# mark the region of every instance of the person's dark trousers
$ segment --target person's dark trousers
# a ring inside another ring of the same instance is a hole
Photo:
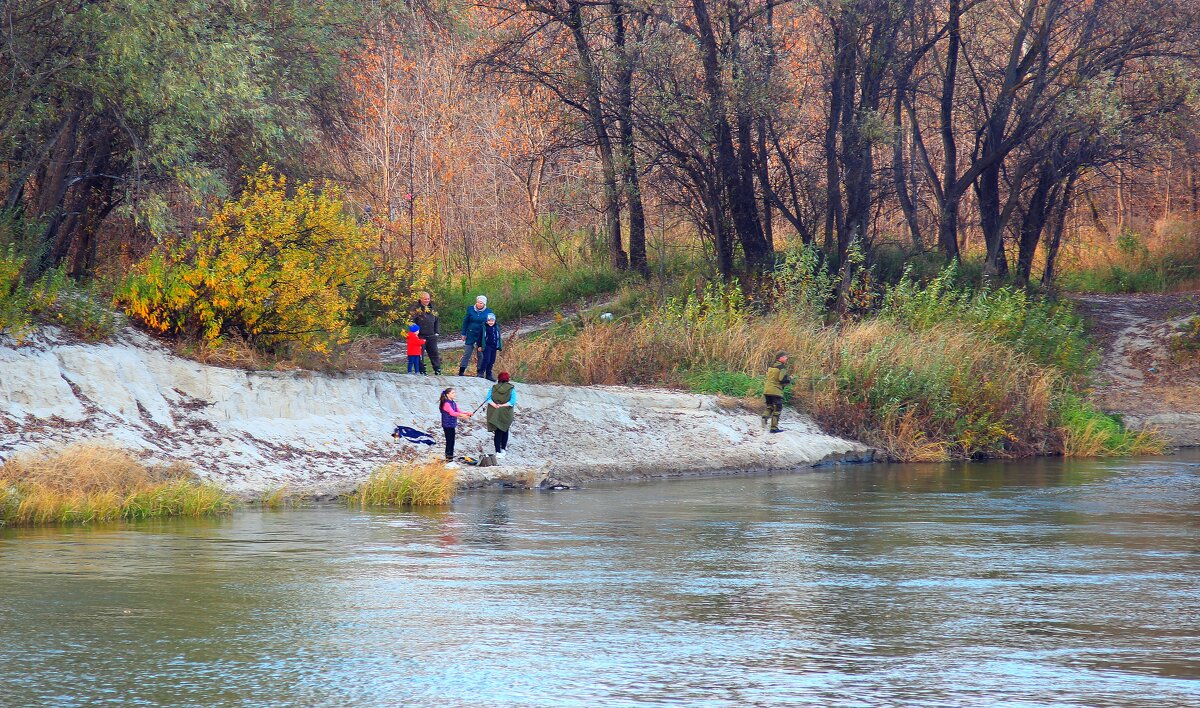
[[[497,350],[486,346],[479,355],[477,375],[488,379],[489,380],[494,380],[493,375],[493,370],[497,355]]]
[[[495,451],[498,453],[506,450],[509,436],[509,432],[496,429],[494,432]]]
[[[422,359],[420,355],[408,355],[407,362],[407,373],[416,373],[425,374],[421,363]]]
[[[434,375],[441,375],[441,359],[437,344],[438,340],[438,335],[420,335],[427,340],[424,346],[424,352],[428,356]],[[420,365],[420,374],[426,374],[425,362],[422,357]]]
[[[455,437],[456,429],[454,428],[445,428],[444,426],[443,430],[445,434],[446,443],[445,446],[445,459],[451,462],[454,458]]]
[[[778,429],[780,417],[783,409],[783,400],[782,396],[772,395],[764,395],[767,408],[762,417],[764,424],[769,423],[772,430]]]
[[[479,342],[467,340],[464,344],[464,354],[459,366],[459,375],[464,375],[467,368],[470,364],[472,357],[476,355],[479,346]],[[476,359],[477,363],[482,355],[481,352]]]

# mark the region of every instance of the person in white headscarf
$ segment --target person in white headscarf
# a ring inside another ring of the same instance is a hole
[[[491,309],[487,307],[487,297],[479,294],[474,305],[468,308],[464,318],[461,333],[464,340],[464,352],[457,375],[463,376],[473,356],[482,353],[484,342],[484,335],[489,316],[496,318]]]

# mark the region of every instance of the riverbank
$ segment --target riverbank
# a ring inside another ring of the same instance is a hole
[[[210,366],[180,358],[145,334],[126,328],[108,343],[78,343],[54,328],[44,328],[20,348],[0,343],[0,457],[22,450],[89,439],[104,440],[133,451],[155,463],[190,461],[200,477],[247,498],[285,487],[293,494],[327,495],[347,493],[384,463],[428,458],[441,454],[441,432],[437,430],[436,400],[445,386],[458,387],[460,404],[474,408],[486,394],[488,382],[476,378],[411,376],[379,372],[328,374],[305,371],[249,371]],[[535,485],[550,479],[574,485],[601,480],[792,470],[825,462],[869,460],[873,452],[862,444],[822,433],[811,420],[788,411],[782,434],[765,434],[756,412],[720,406],[718,397],[614,386],[518,385],[519,415],[504,466],[460,469],[460,486],[473,487],[499,482]],[[470,454],[489,449],[490,436],[480,422],[469,422],[460,433],[457,452]],[[388,435],[397,424],[433,432],[439,443],[431,447],[397,443]]]
[[[1098,404],[1104,411],[1117,415],[1132,429],[1158,429],[1167,441],[1173,446],[1200,446],[1200,358],[1194,349],[1178,346],[1184,328],[1200,311],[1200,291],[1165,294],[1090,294],[1073,296],[1101,353],[1094,393]]]

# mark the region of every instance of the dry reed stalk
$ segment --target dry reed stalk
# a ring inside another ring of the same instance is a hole
[[[911,410],[901,416],[889,416],[884,422],[881,433],[884,443],[883,448],[890,459],[900,462],[945,462],[951,459],[948,444],[944,441],[929,440],[916,417],[916,410]]]

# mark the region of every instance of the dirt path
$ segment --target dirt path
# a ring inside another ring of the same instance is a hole
[[[605,294],[568,305],[553,313],[538,313],[521,318],[512,323],[500,322],[504,338],[512,337],[514,333],[521,336],[546,330],[560,320],[558,316],[571,317],[579,313],[609,307],[615,303],[611,294]],[[443,318],[442,325],[443,334],[439,346],[439,352],[458,351],[463,348],[463,340],[457,335],[462,315],[460,311],[455,317]],[[405,364],[407,355],[405,339],[390,340],[380,353],[380,358],[383,364]],[[455,357],[461,356],[456,353]]]
[[[1200,291],[1159,295],[1079,295],[1074,297],[1102,351],[1094,394],[1105,411],[1121,415],[1130,426],[1158,426],[1176,445],[1200,445],[1200,356],[1193,354],[1174,354],[1170,348],[1170,341],[1190,318],[1200,313]]]

